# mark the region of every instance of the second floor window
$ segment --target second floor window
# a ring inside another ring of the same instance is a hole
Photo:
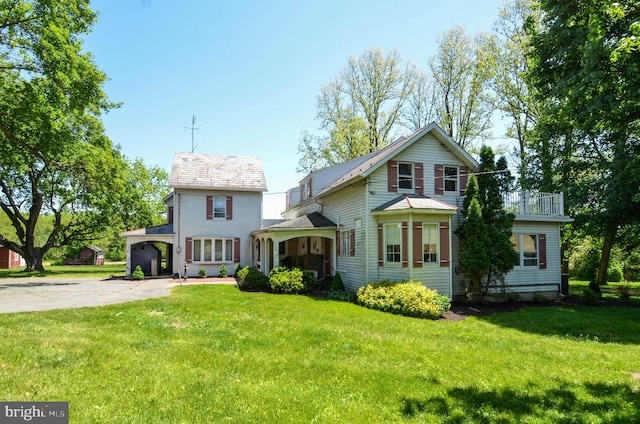
[[[448,166],[444,165],[444,192],[459,192],[458,179],[458,166]]]
[[[214,196],[214,200],[213,204],[214,208],[214,218],[226,218],[226,196]]]
[[[398,163],[398,188],[401,190],[413,190],[414,185],[413,172],[413,165],[410,163]]]

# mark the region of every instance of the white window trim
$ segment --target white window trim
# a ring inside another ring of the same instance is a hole
[[[440,266],[440,227],[439,223],[422,222],[422,254],[423,266]],[[431,227],[435,228],[436,259],[432,262],[426,262],[424,259],[425,251],[424,247],[425,243],[425,227]]]
[[[518,236],[519,243],[517,252],[518,254],[518,263],[515,267],[522,268],[527,268],[525,269],[535,268],[539,267],[540,259],[540,250],[539,243],[538,234],[524,233],[513,233],[513,236]],[[535,258],[525,258],[524,253],[525,253],[524,244],[524,236],[531,236],[535,237],[536,243],[536,255],[534,264],[529,264],[525,265],[525,259],[530,260]]]
[[[212,204],[213,212],[213,219],[216,220],[226,220],[227,210],[227,196],[218,195],[214,195],[213,198],[213,206]],[[222,199],[223,206],[222,211],[222,215],[217,215],[216,212],[216,203],[217,199],[219,202],[219,199]]]
[[[454,193],[458,194],[460,191],[460,167],[456,165],[443,165],[443,192],[446,194]],[[456,168],[456,174],[455,178],[456,188],[453,190],[447,190],[447,181],[454,181],[454,177],[447,177],[446,170],[448,168]]]
[[[402,192],[413,193],[415,189],[415,164],[410,162],[398,162],[398,174],[397,176],[398,192]],[[400,169],[402,165],[406,165],[410,166],[411,172],[411,188],[405,188],[401,187],[400,183],[401,179],[401,176],[407,177],[409,175],[400,173]]]
[[[351,248],[350,243],[351,239],[350,234],[351,234],[350,230],[341,230],[340,233],[340,256],[350,256]]]
[[[383,226],[383,233],[384,239],[383,243],[384,253],[384,265],[389,266],[397,266],[402,267],[402,259],[403,255],[402,246],[402,223],[384,223]],[[399,250],[398,255],[399,253],[399,261],[388,261],[388,253],[387,249],[388,245],[387,240],[387,227],[391,226],[397,226],[400,232]]]
[[[192,237],[192,262],[202,264],[212,264],[233,263],[234,259],[234,238],[224,237]],[[210,241],[211,243],[211,260],[204,260],[205,248],[205,240]],[[215,245],[217,241],[221,241],[221,246],[222,260],[215,260],[216,254]],[[226,257],[226,244],[231,243],[230,259]],[[196,253],[196,242],[199,242],[200,246],[200,252]],[[199,254],[200,260],[195,260]]]

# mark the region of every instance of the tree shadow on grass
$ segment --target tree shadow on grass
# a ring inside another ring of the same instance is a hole
[[[552,335],[579,340],[588,340],[608,343],[631,344],[640,344],[640,308],[630,307],[562,306],[556,307],[528,307],[515,312],[496,314],[478,317],[478,319],[499,326],[516,329],[524,332],[545,335]]]
[[[543,389],[532,384],[520,390],[506,388],[489,390],[476,387],[455,387],[448,390],[445,396],[437,396],[423,399],[412,397],[401,398],[401,414],[408,418],[429,417],[443,423],[515,423],[525,421],[564,423],[583,423],[596,421],[611,424],[640,422],[640,396],[630,385],[601,383],[581,385],[560,380],[555,388]]]

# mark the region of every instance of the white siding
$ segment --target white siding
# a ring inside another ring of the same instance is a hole
[[[207,237],[240,238],[240,264],[245,265],[251,263],[251,248],[250,233],[261,227],[261,210],[262,192],[246,192],[195,190],[181,190],[176,192],[174,208],[174,231],[178,240],[175,246],[181,246],[182,252],[175,254],[174,267],[174,272],[182,272],[185,258],[185,243],[187,237]],[[233,196],[232,220],[220,219],[206,220],[206,199],[208,195]],[[196,276],[200,268],[205,268],[210,276],[217,275],[220,267],[220,263],[190,263],[188,272],[188,276]],[[231,275],[235,265],[232,260],[224,262]]]
[[[546,269],[541,269],[537,266],[517,266],[507,275],[506,280],[510,291],[518,293],[559,291],[561,279],[560,227],[560,223],[531,222],[515,221],[513,227],[513,234],[546,234],[546,256],[547,264]]]
[[[347,251],[335,257],[336,268],[333,272],[339,272],[347,290],[355,291],[367,283],[365,266],[367,254],[366,247],[367,234],[365,225],[369,212],[365,207],[365,186],[361,185],[357,187],[348,187],[323,199],[323,215],[338,225],[338,231],[348,231],[355,228],[355,256],[351,257]],[[361,226],[356,228],[357,221]]]

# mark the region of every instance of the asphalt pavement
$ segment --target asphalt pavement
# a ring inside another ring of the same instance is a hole
[[[181,284],[179,280],[172,279],[128,280],[116,279],[78,278],[32,277],[21,278],[0,278],[0,313],[7,313],[37,311],[107,305],[166,296],[170,294],[172,288]],[[186,280],[183,284],[223,283],[228,285],[236,282],[232,279],[202,280],[195,278]]]

